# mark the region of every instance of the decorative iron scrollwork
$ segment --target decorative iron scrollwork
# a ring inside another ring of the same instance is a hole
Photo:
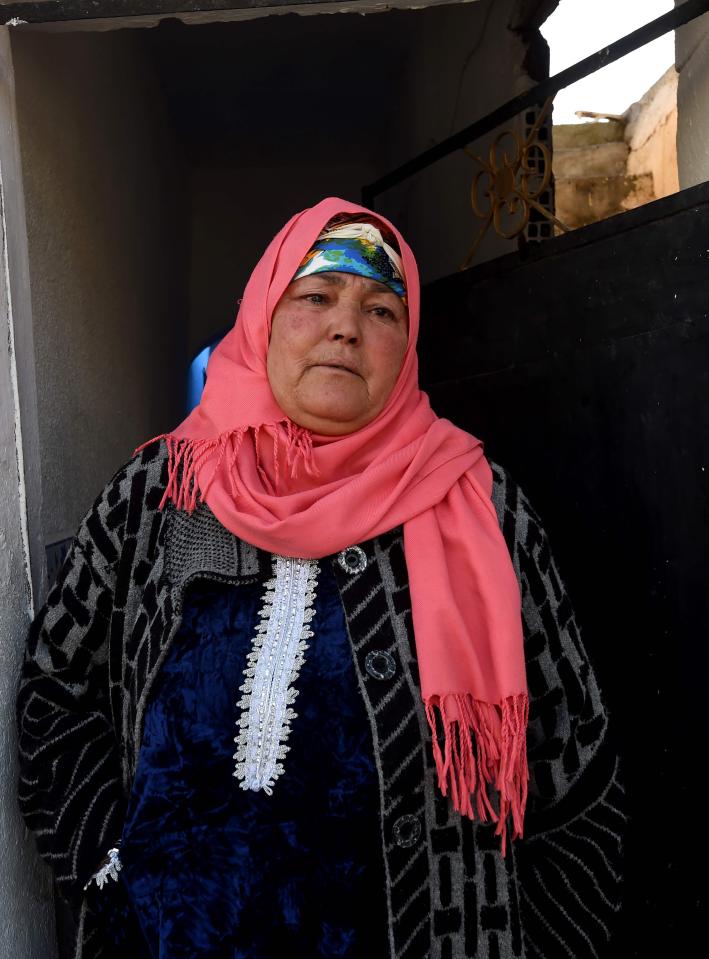
[[[465,269],[470,265],[487,230],[492,226],[497,234],[506,239],[513,239],[523,233],[529,222],[532,209],[537,211],[566,233],[570,230],[539,202],[539,198],[549,187],[552,175],[552,162],[551,151],[539,138],[539,132],[554,99],[548,98],[524,141],[512,128],[498,134],[490,145],[487,161],[465,148],[465,153],[482,167],[474,176],[471,188],[471,205],[474,213],[482,222],[481,228],[460,269]]]

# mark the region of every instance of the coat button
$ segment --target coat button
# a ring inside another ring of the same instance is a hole
[[[392,655],[382,649],[368,652],[365,658],[365,669],[369,675],[378,680],[386,680],[391,678],[396,672],[396,664]]]
[[[337,557],[339,564],[344,571],[352,575],[362,572],[367,567],[367,558],[366,554],[362,548],[358,546],[351,546],[341,551]]]
[[[414,845],[419,839],[421,835],[422,829],[420,821],[418,817],[413,815],[405,815],[398,818],[395,822],[393,828],[394,839],[397,845],[402,848],[408,848]]]

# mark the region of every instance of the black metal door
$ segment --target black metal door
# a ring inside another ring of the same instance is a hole
[[[632,817],[627,847],[626,902],[612,955],[646,957],[704,942],[708,844],[705,829],[704,763],[709,751],[706,686],[709,679],[709,187],[708,183],[635,211],[435,283],[425,289],[421,351],[422,377],[436,410],[485,439],[487,453],[513,473],[541,513],[570,591],[621,741]]]

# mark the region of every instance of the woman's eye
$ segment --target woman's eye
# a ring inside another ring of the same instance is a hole
[[[372,312],[376,315],[386,318],[394,318],[394,312],[388,308],[384,307],[374,307]]]
[[[318,307],[321,303],[325,303],[327,300],[327,296],[323,293],[304,293],[302,299],[306,300],[310,303],[315,303]]]

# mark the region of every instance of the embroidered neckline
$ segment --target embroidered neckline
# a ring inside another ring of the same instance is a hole
[[[272,559],[273,576],[266,584],[260,618],[244,672],[244,683],[238,688],[243,694],[236,705],[241,711],[237,724],[240,733],[234,738],[238,748],[233,757],[237,761],[233,775],[240,780],[240,788],[272,794],[275,781],[284,771],[283,760],[290,747],[286,744],[291,732],[291,722],[298,714],[291,708],[298,694],[295,684],[304,661],[308,639],[314,635],[309,625],[315,613],[314,606],[315,590],[320,569],[318,561],[274,555]]]

